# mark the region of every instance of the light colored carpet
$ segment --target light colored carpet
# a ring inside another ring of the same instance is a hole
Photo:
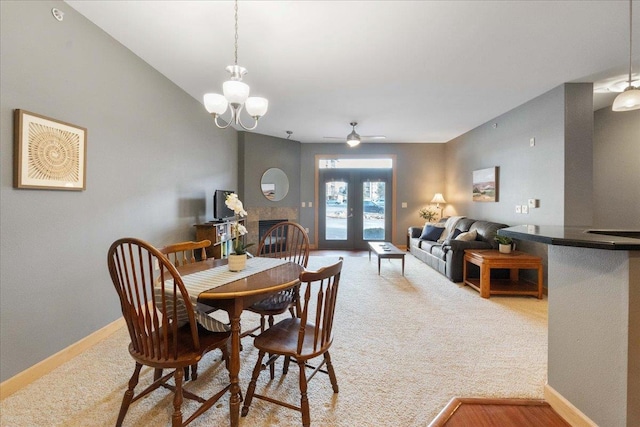
[[[312,426],[426,426],[453,396],[479,397],[542,398],[547,366],[547,301],[526,297],[495,297],[483,300],[476,291],[451,282],[408,254],[405,277],[401,277],[400,260],[382,260],[382,276],[377,276],[377,262],[364,257],[345,258],[336,318],[335,340],[331,352],[341,392],[334,396],[327,376],[319,373],[309,384]],[[124,328],[96,346],[1,402],[0,421],[1,426],[114,426],[121,399],[134,365],[127,351],[128,335]],[[158,390],[131,406],[124,423],[129,426],[169,426],[173,399],[167,390]],[[255,399],[250,412],[239,424],[244,427],[301,426],[300,413]],[[216,389],[229,378],[219,360],[220,352],[212,352],[200,364],[198,381],[186,383],[191,390]],[[262,373],[257,390],[267,385],[271,393],[288,397],[292,403],[298,404],[298,369],[293,363],[287,376],[278,375],[270,385],[268,372]],[[228,395],[191,425],[196,426],[228,426]],[[249,338],[245,338],[240,378],[244,394],[257,354]],[[311,257],[310,268],[335,262],[336,258]],[[145,367],[139,387],[151,379],[152,371]],[[186,399],[182,412],[189,415],[193,405]],[[248,313],[242,317],[245,325],[257,318]]]

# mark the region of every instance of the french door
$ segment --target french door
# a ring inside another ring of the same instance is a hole
[[[318,214],[319,218],[318,227],[319,233],[317,246],[321,249],[368,249],[367,241],[391,241],[391,186],[392,169],[357,169],[320,169],[319,174],[319,199]]]

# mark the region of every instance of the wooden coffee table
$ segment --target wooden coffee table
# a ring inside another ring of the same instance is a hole
[[[371,253],[372,251],[377,255],[378,259],[378,273],[380,276],[381,263],[381,259],[385,258],[389,259],[394,258],[402,258],[402,274],[404,277],[405,256],[406,252],[399,249],[392,244],[387,242],[369,242],[369,260],[371,260]]]
[[[488,298],[492,295],[530,295],[542,300],[543,288],[543,272],[541,258],[521,251],[514,251],[508,254],[503,254],[496,250],[465,250],[463,269],[463,276],[464,284],[472,287],[480,292],[481,297]],[[538,273],[537,284],[519,279],[519,269],[536,269]],[[496,279],[491,280],[491,272],[493,268],[510,269],[510,278],[502,280]],[[471,263],[480,267],[480,278],[472,278],[468,277],[467,263]]]

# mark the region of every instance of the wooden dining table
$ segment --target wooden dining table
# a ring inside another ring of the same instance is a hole
[[[296,286],[300,283],[299,278],[300,274],[305,268],[300,265],[292,262],[288,262],[243,278],[199,293],[197,301],[228,312],[231,328],[231,339],[230,358],[228,366],[230,381],[230,426],[235,427],[239,425],[241,395],[239,382],[240,360],[240,337],[241,325],[240,320],[242,311],[254,303],[273,293]],[[208,259],[203,261],[178,267],[178,271],[183,277],[227,264],[228,260]]]

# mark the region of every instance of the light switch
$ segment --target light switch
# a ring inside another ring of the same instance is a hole
[[[408,204],[407,206],[407,202],[402,202],[401,207],[403,208],[407,208]]]
[[[521,213],[521,205],[516,205],[515,209],[515,213]]]
[[[312,204],[311,200],[309,203],[308,201],[308,207],[311,208],[313,207]]]
[[[521,211],[523,214],[527,214],[529,213],[529,209],[528,205],[522,205],[521,207]]]
[[[539,207],[539,200],[537,199],[528,199],[528,204],[529,208],[535,208]]]
[[[529,143],[530,143],[530,147],[534,147],[535,145],[535,137],[531,137]]]
[[[306,203],[305,202],[301,202],[301,207],[304,208],[306,207]]]

